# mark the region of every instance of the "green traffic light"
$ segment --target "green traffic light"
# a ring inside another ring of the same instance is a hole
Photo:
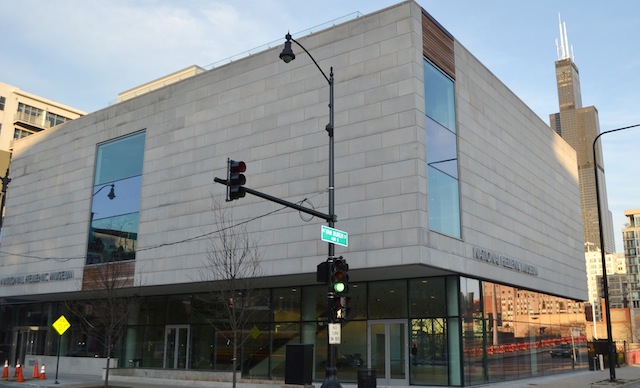
[[[342,282],[336,282],[333,287],[335,292],[340,293],[344,292],[345,290],[345,284]]]

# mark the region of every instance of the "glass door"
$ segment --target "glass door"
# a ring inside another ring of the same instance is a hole
[[[47,332],[47,328],[37,327],[15,327],[14,331],[12,347],[13,351],[13,359],[10,361],[13,366],[18,360],[24,364],[26,356],[33,355],[45,355],[45,349]]]
[[[400,320],[382,320],[380,321],[369,321],[368,328],[368,365],[375,369],[378,385],[408,385],[408,346],[407,325],[406,321]]]
[[[190,329],[189,325],[166,325],[165,336],[164,361],[163,367],[170,369],[188,369],[189,367],[188,363],[190,350],[189,345]]]

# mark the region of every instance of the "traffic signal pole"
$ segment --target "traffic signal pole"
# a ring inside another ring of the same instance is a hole
[[[305,51],[327,82],[329,87],[329,122],[325,128],[329,137],[329,146],[328,197],[328,214],[324,214],[278,198],[247,188],[243,186],[244,192],[249,193],[300,211],[322,218],[327,221],[329,227],[333,228],[336,221],[334,188],[335,190],[334,147],[334,80],[333,68],[332,66],[328,77],[306,48],[287,33],[283,50],[278,57],[287,64],[296,58],[291,46],[293,42]],[[325,380],[320,388],[342,388],[337,378],[336,356],[337,346],[329,341],[328,325],[327,327],[327,359]],[[336,296],[332,288],[331,279],[327,279],[327,323],[335,323],[333,309]],[[334,242],[328,242],[327,262],[332,266],[335,259],[335,246]],[[226,181],[215,177],[215,182],[230,186],[231,177]]]
[[[282,205],[305,213],[328,221],[331,219],[331,216],[321,212],[311,209],[305,207],[276,197],[270,195],[247,187],[243,187],[245,192],[259,197]],[[224,185],[228,185],[228,181],[214,176],[214,182],[219,183]],[[333,217],[335,218],[335,214]]]

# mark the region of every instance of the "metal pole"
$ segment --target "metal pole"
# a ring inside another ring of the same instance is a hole
[[[60,334],[59,337],[57,353],[57,358],[56,367],[55,380],[54,384],[60,384],[58,380],[58,372],[59,366],[60,354],[61,340],[62,334]]]
[[[605,304],[606,323],[607,335],[607,340],[609,356],[609,360],[610,382],[616,382],[615,362],[615,350],[612,335],[612,330],[608,282],[606,268],[606,263],[604,242],[602,216],[602,212],[600,202],[599,176],[598,171],[597,154],[596,149],[597,141],[602,135],[627,129],[640,126],[639,124],[603,132],[596,136],[593,142],[593,157],[597,206],[599,230],[603,284],[603,289]]]
[[[329,217],[328,226],[333,228],[335,224],[335,199],[334,195],[335,191],[334,152],[334,87],[333,67],[331,67],[328,81],[330,94],[329,101],[329,123],[326,127],[329,138],[329,161],[328,184],[328,195]],[[327,366],[325,380],[320,388],[342,388],[337,378],[336,356],[337,350],[336,345],[328,343]],[[328,298],[328,302],[327,315],[328,323],[333,323],[332,304],[333,306],[333,294],[330,289],[331,287],[331,280],[329,276],[327,280]],[[332,261],[335,256],[335,244],[329,241],[328,246],[328,258]],[[327,342],[329,338],[327,334]]]
[[[324,72],[315,59],[304,46],[297,42],[288,32],[285,37],[286,40],[285,47],[280,57],[286,62],[293,60],[295,56],[291,50],[289,41],[293,41],[306,52],[322,75],[327,81],[329,85],[329,122],[326,127],[329,138],[329,160],[328,183],[328,226],[333,228],[336,220],[335,213],[334,183],[335,179],[334,164],[334,86],[333,66],[328,77]],[[337,378],[336,357],[337,349],[336,345],[329,343],[328,326],[327,327],[327,352],[326,375],[321,388],[342,388]],[[334,296],[331,287],[331,281],[329,276],[327,282],[327,323],[335,323],[333,318],[332,309]],[[329,241],[328,246],[328,257],[327,261],[331,264],[335,256],[335,244]]]

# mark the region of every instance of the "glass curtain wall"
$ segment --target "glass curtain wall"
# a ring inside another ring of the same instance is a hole
[[[588,359],[586,343],[586,326],[583,303],[541,293],[488,282],[481,282],[481,292],[482,314],[473,326],[475,342],[466,342],[467,336],[465,335],[465,354],[477,352],[475,345],[479,345],[480,329],[483,333],[485,366],[481,368],[474,357],[465,358],[465,377],[467,382],[472,383],[482,380],[490,382],[506,381],[588,368]],[[471,280],[474,290],[476,281]],[[479,313],[474,312],[474,318]],[[481,378],[480,372],[485,373]]]
[[[440,277],[392,280],[350,284],[351,312],[342,329],[342,342],[338,347],[337,367],[340,382],[356,383],[358,369],[376,367],[367,363],[367,332],[369,322],[406,321],[408,344],[409,383],[413,385],[446,386],[469,386],[588,368],[583,303],[527,290],[463,277]],[[326,285],[262,289],[251,308],[254,313],[242,332],[239,358],[243,377],[283,380],[287,344],[312,344],[314,348],[313,373],[315,382],[324,380],[327,352]],[[114,353],[120,360],[120,367],[132,367],[151,368],[166,368],[167,330],[183,327],[188,334],[188,362],[168,367],[186,367],[196,370],[230,371],[232,352],[229,331],[222,318],[211,319],[204,294],[179,294],[144,298],[138,311],[130,316],[126,337]],[[105,351],[94,339],[75,329],[77,317],[67,312],[63,302],[11,305],[0,311],[0,350],[6,354],[12,353],[13,337],[20,327],[38,326],[47,330],[45,344],[35,352],[53,355],[57,353],[57,336],[51,328],[52,320],[64,313],[70,319],[72,327],[61,343],[61,356],[102,357]]]
[[[441,71],[429,61],[424,59],[424,86],[426,121],[426,135],[429,225],[430,229],[456,238],[461,238],[458,172],[457,146],[454,81]]]

